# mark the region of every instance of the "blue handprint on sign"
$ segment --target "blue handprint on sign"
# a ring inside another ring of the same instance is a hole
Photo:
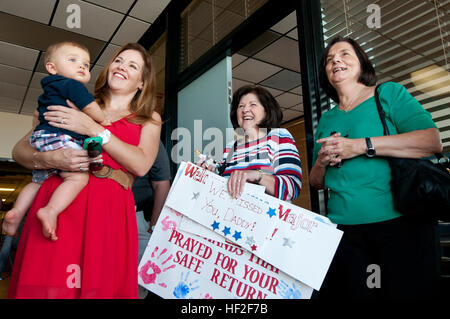
[[[188,294],[199,287],[200,286],[193,287],[191,287],[199,281],[197,280],[196,280],[188,284],[189,270],[186,274],[184,281],[183,278],[183,273],[181,273],[180,280],[178,284],[174,289],[173,294],[176,298],[181,299],[186,299]]]
[[[301,294],[300,290],[297,289],[294,282],[292,282],[292,287],[289,287],[289,285],[283,281],[281,279],[281,281],[278,287],[279,289],[279,295],[284,299],[299,299],[301,298]]]

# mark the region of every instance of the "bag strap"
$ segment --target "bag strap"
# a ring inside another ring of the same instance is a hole
[[[374,94],[375,99],[379,116],[383,126],[383,135],[387,136],[390,135],[389,130],[387,126],[385,118],[385,114],[382,108],[379,97],[378,88],[383,84],[381,83],[376,86]]]
[[[375,99],[379,116],[383,126],[383,135],[388,136],[386,135],[390,135],[389,130],[387,126],[385,118],[385,114],[382,108],[379,97],[378,88],[384,83],[381,83],[376,86],[374,94]],[[442,165],[449,162],[449,158],[444,155],[441,153],[436,153],[433,155],[437,158],[438,164]]]
[[[235,148],[236,150],[237,144],[237,139],[233,144],[233,145],[228,154],[226,159],[218,168],[218,174],[221,175],[222,175],[226,168],[228,163],[230,162],[233,155]]]
[[[233,145],[228,154],[227,153],[226,163],[229,163],[230,162],[234,152],[237,147],[237,139],[233,144]]]

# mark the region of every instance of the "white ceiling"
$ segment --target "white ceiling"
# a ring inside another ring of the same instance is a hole
[[[32,114],[36,107],[37,98],[41,93],[40,80],[46,75],[43,64],[43,53],[49,44],[63,39],[79,41],[89,48],[91,55],[91,67],[92,79],[88,86],[91,91],[99,73],[114,51],[127,42],[137,42],[171,0],[59,0],[0,0],[0,26],[7,24],[8,32],[0,35],[0,111],[21,114]],[[80,28],[69,28],[66,22],[68,17],[74,11],[67,11],[69,4],[77,4],[80,8]]]
[[[171,0],[0,0],[0,28],[6,25],[9,32],[0,33],[0,111],[21,114],[32,114],[36,107],[36,101],[41,92],[40,80],[46,75],[43,60],[43,54],[48,44],[65,39],[81,42],[89,48],[91,55],[91,80],[87,87],[92,91],[95,81],[101,70],[113,53],[124,43],[138,41]],[[276,98],[283,109],[284,116],[283,122],[303,115],[300,69],[296,27],[297,23],[294,12],[265,32],[232,57],[233,65],[233,89],[245,84],[256,84],[266,87]],[[67,12],[68,6],[74,3],[80,7],[81,28],[69,28],[66,23],[71,11]]]
[[[297,37],[297,22],[295,12],[293,12],[255,39],[241,50],[232,56],[232,63],[233,89],[249,84],[254,84],[259,85],[269,90],[279,103],[283,111],[283,122],[297,118],[303,115],[303,107],[300,66],[298,42]]]

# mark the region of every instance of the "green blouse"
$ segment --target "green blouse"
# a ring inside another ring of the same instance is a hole
[[[370,158],[362,155],[350,159],[344,160],[341,168],[328,166],[324,180],[325,187],[329,188],[330,196],[328,203],[328,216],[334,223],[350,225],[371,223],[384,221],[398,217],[401,214],[394,209],[390,186],[391,174],[388,162],[381,157]],[[392,82],[387,82],[379,87],[380,101],[385,112],[390,135],[431,128],[437,128],[430,115],[420,104],[402,85]],[[383,128],[377,110],[375,98],[371,97],[348,112],[342,111],[335,107],[322,115],[317,128],[315,140],[329,136],[334,131],[351,139],[381,136],[383,135]],[[316,161],[321,145],[315,142],[313,164]]]

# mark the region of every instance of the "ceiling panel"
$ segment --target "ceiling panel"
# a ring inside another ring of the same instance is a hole
[[[42,53],[39,58],[39,61],[37,62],[36,69],[37,72],[47,74],[47,71],[45,67],[45,55],[46,54]]]
[[[0,12],[0,41],[6,42],[31,49],[45,51],[50,44],[61,41],[74,41],[84,44],[90,51],[92,55],[97,55],[106,42],[100,40],[70,31],[51,26],[34,21]]]
[[[130,15],[137,18],[145,21],[149,23],[153,23],[160,14],[163,11],[170,1],[171,0],[138,0],[138,1],[130,13]]]
[[[117,27],[123,19],[124,15],[111,10],[106,9],[99,6],[77,0],[60,0],[58,7],[51,25],[56,27],[87,36],[105,41],[109,40]],[[66,12],[66,8],[71,4],[76,4],[80,6],[81,15],[80,16],[81,19],[80,28],[69,28],[67,25],[67,19],[70,15]],[[105,20],[105,24],[101,22]]]
[[[22,108],[21,113],[30,113],[32,114],[37,108],[38,104],[37,102],[39,97],[43,92],[43,90],[38,88],[38,89],[29,87],[26,93],[25,99]]]
[[[3,42],[0,41],[0,64],[4,64],[6,65],[13,66],[28,70],[33,70],[39,51],[27,48],[9,43]]]
[[[289,108],[289,110],[302,112],[302,113],[304,112],[303,103],[301,102],[302,103],[292,106],[294,107]]]
[[[236,53],[232,57],[232,68],[234,68],[246,59],[247,59],[247,57]]]
[[[96,4],[103,7],[108,8],[112,10],[120,12],[125,14],[130,8],[134,1],[135,0],[85,0],[85,2],[90,2],[88,3]]]
[[[89,93],[94,94],[95,86],[95,82],[94,84],[90,83],[89,82],[86,86],[86,89],[87,87]]]
[[[233,78],[232,81],[232,90],[234,91],[239,88],[246,85],[255,85],[255,83],[250,82],[241,80],[239,79]],[[276,97],[284,92],[282,91],[268,87],[260,86],[267,90],[275,97]]]
[[[262,34],[232,56],[233,80],[233,91],[244,85],[251,84],[260,86],[268,90],[276,99],[280,105],[283,113],[283,122],[284,122],[303,116],[303,105],[299,56],[296,14],[292,13],[284,19]],[[264,76],[271,73],[267,70],[272,70],[272,76],[264,78]],[[286,34],[282,37],[280,34]]]
[[[238,51],[239,54],[247,56],[251,56],[263,49],[268,45],[280,37],[280,35],[275,32],[268,30],[267,30],[248,44],[245,47]]]
[[[91,78],[89,82],[89,84],[94,85],[98,77],[104,68],[103,66],[97,66],[97,65],[93,67],[90,72],[91,74]]]
[[[296,94],[300,95],[304,94],[302,92],[302,86],[299,86],[291,90],[290,91],[290,92]]]
[[[292,110],[288,109],[290,110],[284,110],[283,113],[283,122],[285,122],[301,116],[303,116],[303,112],[296,111]]]
[[[30,83],[30,88],[38,89],[42,89],[42,87],[40,83],[43,78],[49,74],[38,72],[34,72]]]
[[[283,92],[283,91],[278,90],[273,88],[267,87],[260,85],[262,87],[269,91],[274,97],[276,97],[284,93]]]
[[[240,79],[249,81],[257,83],[269,77],[275,73],[281,70],[281,68],[267,63],[250,58],[245,61],[233,69],[233,76]]]
[[[33,115],[36,109],[36,104],[31,102],[24,102],[23,106],[22,104],[22,110],[21,108],[20,114],[25,115]]]
[[[232,81],[232,90],[233,92],[237,89],[243,86],[248,85],[253,85],[255,84],[247,81],[244,81],[239,79],[233,78]]]
[[[20,107],[22,101],[17,99],[13,99],[1,96],[0,97],[0,112],[14,113],[18,114]]]
[[[303,104],[303,96],[298,96],[298,100],[300,104],[301,103],[302,106]]]
[[[27,88],[26,86],[21,86],[3,82],[0,82],[0,110],[14,113],[18,113]]]
[[[289,108],[300,103],[300,96],[290,93],[284,93],[276,97],[276,99],[282,108]]]
[[[281,90],[288,91],[300,85],[301,83],[301,77],[300,73],[295,72],[285,69],[280,72],[274,75],[261,83],[261,84]]]
[[[113,44],[109,44],[103,52],[100,57],[97,61],[96,64],[102,66],[106,66],[109,61],[113,55],[113,54],[121,47]]]
[[[298,41],[298,29],[296,28],[294,29],[285,35],[287,36],[294,39]]]
[[[296,27],[297,27],[296,13],[294,11],[272,27],[270,28],[273,30],[282,34],[284,34]]]
[[[6,82],[12,84],[20,85],[23,86],[27,86],[29,81],[30,81],[32,71],[22,69],[10,66],[0,64],[0,82]]]
[[[19,111],[22,100],[16,98],[12,98],[3,96],[0,95],[0,111],[14,113],[18,113]]]
[[[300,72],[300,66],[299,55],[298,42],[290,38],[286,37],[283,37],[278,40],[265,48],[254,56],[254,57],[267,62],[298,72]]]
[[[135,18],[127,17],[123,23],[120,28],[111,41],[112,43],[120,46],[125,44],[129,42],[137,42],[146,31],[149,28],[150,24],[136,19]]]
[[[189,26],[188,31],[190,36],[198,37],[207,30],[213,30],[211,25],[212,21],[211,14],[212,11],[211,4],[204,2],[200,2],[199,4],[189,10],[189,16],[188,20]]]
[[[4,82],[0,82],[0,96],[8,98],[16,99],[22,101],[23,98],[25,94],[25,92],[27,88],[26,86],[17,85],[9,83]]]
[[[37,1],[23,0],[0,0],[0,11],[21,17],[39,22],[41,23],[48,24],[50,20],[51,14],[55,5],[56,0],[41,0]]]

